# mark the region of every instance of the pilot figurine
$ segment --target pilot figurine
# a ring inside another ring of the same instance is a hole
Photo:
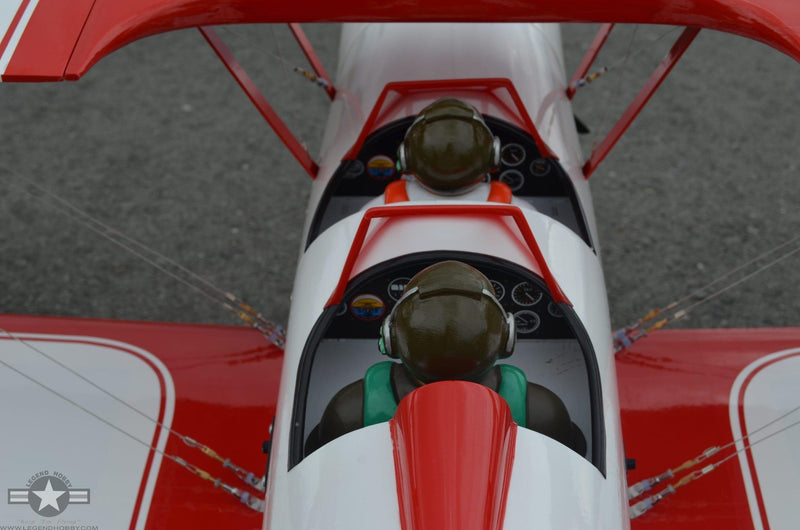
[[[382,323],[379,347],[382,353],[401,362],[386,361],[370,366],[364,378],[345,387],[333,397],[323,414],[315,440],[309,440],[309,448],[316,448],[344,434],[362,427],[386,421],[392,418],[400,401],[411,392],[425,384],[445,380],[464,380],[482,384],[498,392],[508,404],[513,418],[519,425],[535,430],[579,451],[585,451],[585,439],[571,421],[565,405],[554,393],[540,385],[528,382],[524,373],[514,366],[494,364],[499,359],[508,357],[513,353],[516,342],[514,317],[502,308],[488,279],[473,267],[457,261],[444,261],[426,268],[411,279],[394,308]]]
[[[474,107],[458,99],[447,98],[438,100],[421,111],[407,131],[404,139],[398,149],[398,168],[404,175],[402,179],[389,183],[383,197],[369,202],[368,207],[399,202],[454,199],[469,201],[486,201],[503,203],[532,208],[528,202],[514,198],[508,185],[499,181],[487,182],[487,174],[498,168],[500,161],[500,139],[494,136],[481,115]]]

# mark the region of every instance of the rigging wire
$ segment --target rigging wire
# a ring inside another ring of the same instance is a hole
[[[213,449],[169,427],[88,378],[79,372],[38,348],[32,344],[0,327],[0,333],[4,334],[15,341],[32,350],[75,376],[132,411],[178,438],[189,447],[197,449],[207,456],[221,463],[223,467],[230,469],[244,482],[260,491],[265,491],[264,477],[260,477],[236,465],[229,459],[223,458]]]
[[[330,83],[325,79],[319,76],[314,73],[293,64],[282,56],[277,37],[274,31],[272,33],[278,54],[273,53],[264,49],[256,44],[248,37],[228,27],[220,27],[224,32],[238,39],[243,43],[247,45],[257,53],[276,60],[282,64],[285,72],[287,67],[324,90],[326,90],[330,87]],[[288,72],[286,76],[288,82]]]
[[[275,31],[275,25],[270,23],[269,27],[276,51],[276,55],[283,59],[283,55],[277,35]],[[287,67],[288,61],[284,60],[280,60],[281,64],[284,74],[286,84],[290,85],[289,75]]]
[[[283,327],[266,319],[261,313],[232,293],[222,290],[207,279],[188,269],[172,259],[106,224],[23,175],[7,167],[0,166],[1,170],[39,191],[39,195],[7,178],[6,183],[32,198],[53,208],[60,213],[99,235],[187,287],[217,304],[221,304],[224,309],[234,314],[241,320],[264,334],[268,341],[280,347],[285,344],[285,331]],[[156,261],[159,260],[183,273],[187,278],[183,277]]]
[[[762,253],[743,264],[723,274],[699,289],[694,290],[677,300],[668,304],[664,307],[652,310],[635,322],[613,332],[615,352],[628,348],[635,342],[651,333],[660,329],[673,322],[687,318],[690,312],[698,306],[710,301],[764,271],[800,252],[800,245],[790,246],[800,241],[800,236],[796,236]],[[765,259],[786,247],[790,247],[778,256],[735,280],[724,281]],[[652,324],[647,324],[668,310],[670,314]],[[709,293],[705,293],[709,288],[721,284],[719,288]]]
[[[677,467],[669,469],[659,475],[645,479],[628,488],[628,499],[633,500],[649,490],[654,486],[662,482],[667,479],[672,478],[679,473],[693,468],[702,463],[715,454],[750,438],[759,432],[800,410],[800,404],[798,406],[783,414],[777,418],[748,433],[721,446],[713,446],[708,448],[695,458],[687,460]],[[791,424],[794,425],[800,422],[800,421]]]
[[[675,33],[680,28],[676,27],[664,32],[654,39],[650,39],[644,46],[631,53],[630,50],[633,40],[633,36],[629,45],[627,54],[622,58],[607,66],[602,67],[573,82],[569,87],[576,91],[587,86],[607,73],[625,64],[629,58],[637,56],[649,50],[648,47],[660,41],[667,36]]]
[[[667,305],[660,308],[654,309],[640,319],[633,323],[629,324],[626,328],[632,328],[638,326],[652,319],[660,314],[674,309],[680,305],[692,299],[697,298],[698,294],[706,291],[723,280],[776,252],[800,240],[800,234],[758,255],[739,266],[728,271],[710,282],[699,288],[692,290],[681,298]]]
[[[138,443],[174,462],[200,478],[210,482],[238,499],[249,508],[259,512],[264,512],[265,508],[264,500],[247,492],[231,486],[198,467],[177,456],[173,455],[153,446],[102,417],[87,408],[22,371],[0,359],[1,364],[19,375],[60,398],[74,406],[108,426]]]
[[[624,57],[618,63],[623,67],[623,71],[619,74],[616,90],[612,93],[619,94],[622,88],[623,84],[625,70],[625,66],[632,52],[633,45],[640,25],[636,24],[633,29]],[[610,105],[605,105],[600,126],[597,130],[598,134],[592,144],[591,151],[594,151],[600,141],[600,132],[605,130],[605,126],[610,113]]]
[[[629,507],[629,514],[631,519],[637,518],[652,509],[655,505],[666,497],[676,493],[678,489],[710,473],[718,468],[723,464],[739,454],[749,450],[756,445],[796,426],[800,425],[800,419],[793,423],[763,437],[756,441],[744,445],[740,448],[723,458],[717,461],[707,465],[701,469],[688,474],[678,481],[669,485],[659,492]],[[740,441],[750,436],[744,436],[737,441]]]

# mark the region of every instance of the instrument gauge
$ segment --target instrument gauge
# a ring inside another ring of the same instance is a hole
[[[558,318],[562,318],[564,315],[560,307],[554,302],[550,302],[548,305],[548,313],[552,316]]]
[[[521,310],[514,314],[514,316],[517,333],[524,334],[532,333],[539,328],[541,321],[537,313],[530,310]]]
[[[508,185],[512,192],[515,192],[522,188],[524,183],[525,179],[523,175],[519,170],[510,169],[505,171],[499,176],[499,180],[504,183]]]
[[[515,143],[511,143],[504,146],[501,151],[501,156],[500,156],[502,164],[508,167],[514,167],[523,163],[526,157],[526,150],[520,145]]]
[[[533,175],[539,177],[545,176],[550,173],[551,169],[550,161],[544,158],[540,158],[535,160],[531,163],[530,170]]]
[[[364,173],[365,167],[362,161],[356,159],[351,161],[347,167],[344,174],[344,178],[349,179],[354,179],[358,177]]]
[[[392,279],[387,288],[387,292],[390,298],[395,301],[399,300],[406,286],[411,278],[403,277]]]
[[[502,283],[495,280],[489,280],[495,292],[496,298],[498,301],[502,300],[505,294],[505,289]]]
[[[511,293],[513,302],[521,306],[532,306],[539,302],[543,296],[543,291],[538,287],[528,282],[521,282],[514,287]]]

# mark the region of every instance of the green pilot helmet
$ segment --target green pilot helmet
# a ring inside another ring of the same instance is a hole
[[[422,110],[410,127],[398,149],[398,159],[401,170],[412,173],[424,186],[441,193],[452,193],[479,182],[484,175],[498,166],[500,159],[500,140],[494,136],[478,111],[472,106],[454,98],[446,98],[438,100]]]
[[[457,261],[444,261],[426,268],[413,277],[407,285],[403,294],[381,327],[381,351],[390,357],[399,358],[414,376],[424,383],[442,380],[471,380],[480,376],[492,367],[498,358],[508,357],[513,351],[516,341],[515,322],[513,316],[505,311],[497,299],[490,281],[475,268]]]

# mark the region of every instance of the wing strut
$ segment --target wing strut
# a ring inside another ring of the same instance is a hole
[[[316,178],[319,168],[306,149],[284,123],[235,58],[233,54],[214,30],[208,27],[200,27],[199,30],[240,86],[244,90],[248,97],[275,132],[312,179]]]
[[[627,129],[667,76],[699,32],[701,28],[691,27],[685,29],[671,49],[653,73],[645,85],[606,137],[594,151],[589,159],[585,164],[583,168],[585,178],[588,179],[600,163],[607,155]],[[592,46],[597,42],[597,37]]]

